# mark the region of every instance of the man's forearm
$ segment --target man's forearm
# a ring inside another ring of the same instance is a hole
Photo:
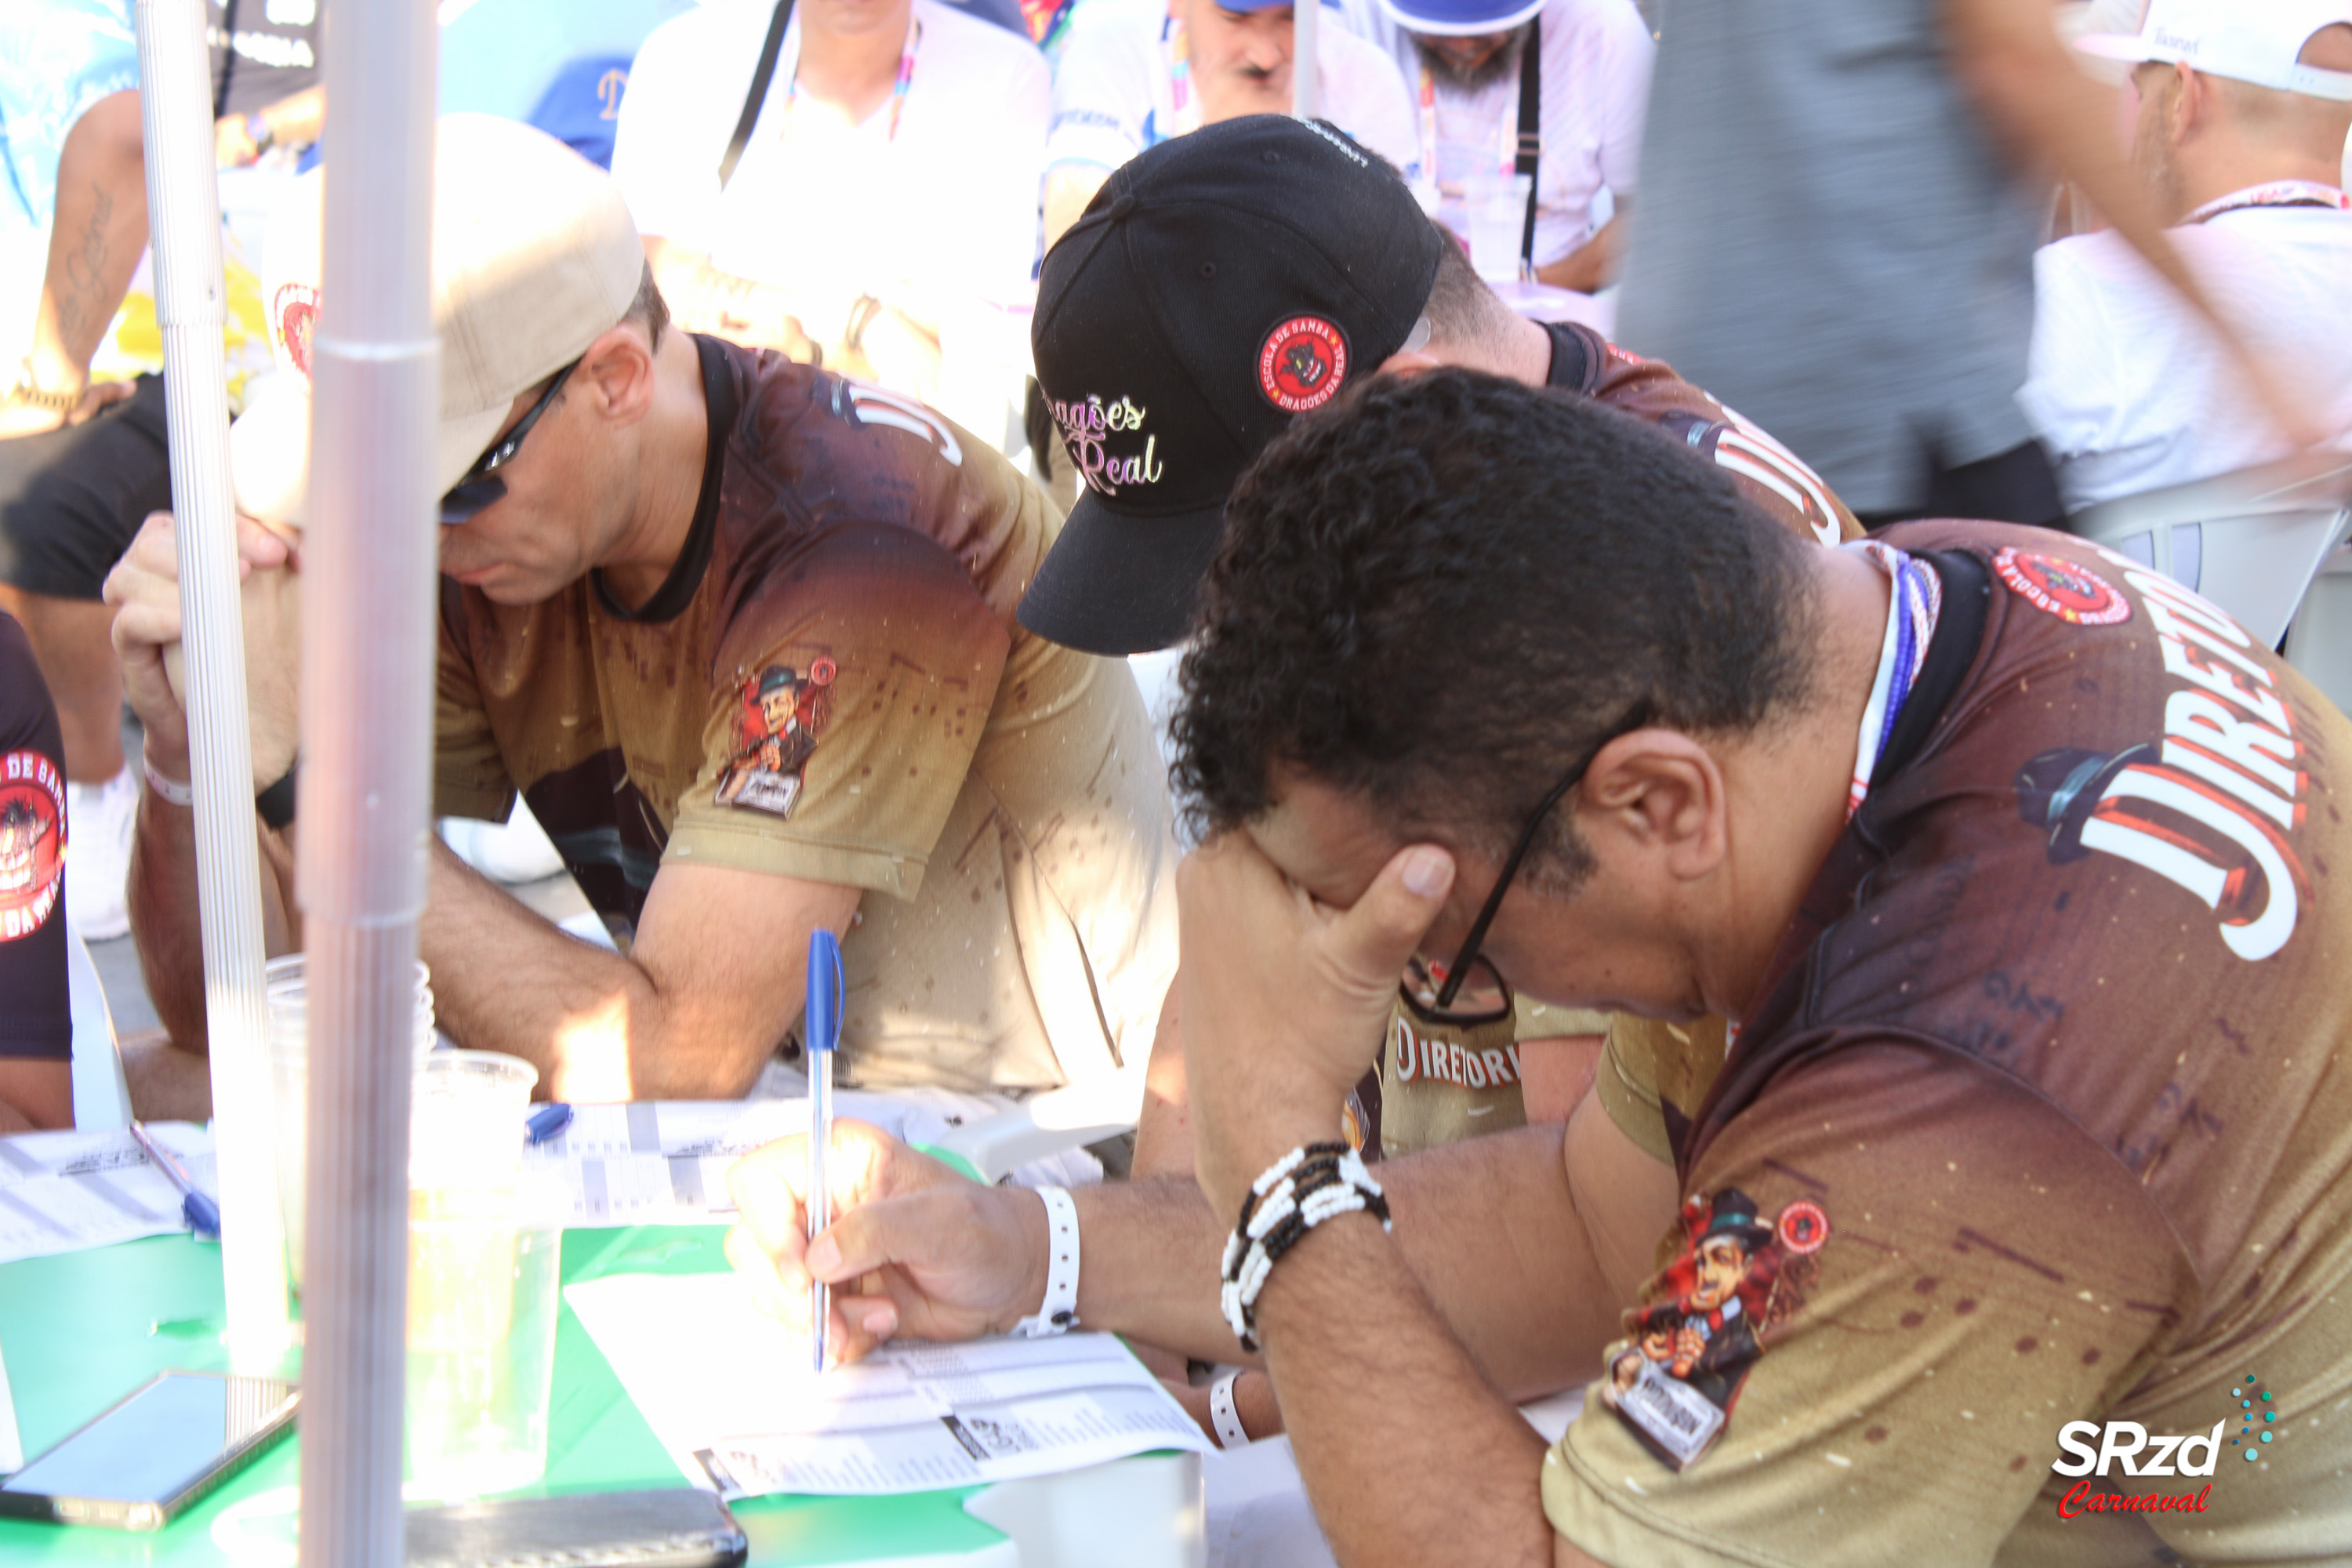
[[[1257,1319],[1270,1372],[1303,1481],[1337,1560],[1348,1568],[1458,1562],[1500,1568],[1549,1568],[1555,1542],[1540,1501],[1544,1442],[1490,1385],[1442,1320],[1402,1255],[1370,1215],[1358,1213],[1330,1220],[1304,1237],[1278,1262],[1258,1301]]]
[[[1617,1333],[1621,1303],[1594,1264],[1561,1170],[1561,1129],[1551,1125],[1474,1140],[1375,1167],[1396,1217],[1396,1247],[1488,1381],[1515,1401],[1556,1392],[1595,1373],[1602,1347]],[[1216,1305],[1220,1258],[1234,1216],[1213,1215],[1196,1184],[1164,1181],[1108,1185],[1077,1193],[1084,1250],[1079,1307],[1080,1321],[1203,1360],[1244,1360]]]
[[[1607,286],[1613,277],[1625,219],[1622,212],[1593,234],[1580,248],[1538,270],[1538,280],[1550,286],[1591,294]]]
[[[194,811],[166,803],[152,789],[142,792],[127,890],[132,933],[144,983],[158,1018],[177,1048],[201,1053],[206,1049],[207,1025]],[[285,840],[257,820],[265,950],[270,956],[299,948],[299,927],[291,913],[292,855]]]
[[[100,100],[77,122],[61,149],[53,225],[32,353],[36,374],[45,390],[78,389],[87,378],[89,365],[128,287],[147,237],[147,209],[138,94],[125,91]]]

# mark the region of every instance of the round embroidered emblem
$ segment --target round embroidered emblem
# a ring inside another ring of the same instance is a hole
[[[1261,392],[1273,405],[1293,414],[1307,412],[1326,405],[1339,390],[1348,371],[1348,347],[1339,327],[1319,316],[1301,315],[1283,320],[1265,335],[1257,357],[1257,373]]]
[[[1809,1199],[1798,1199],[1782,1208],[1777,1221],[1778,1240],[1784,1250],[1798,1256],[1809,1255],[1819,1250],[1828,1238],[1830,1226],[1825,1212],[1818,1204]]]
[[[310,377],[315,323],[318,311],[319,290],[308,284],[289,283],[279,287],[272,301],[272,328],[286,363],[306,380]]]
[[[1993,558],[1994,570],[2008,587],[2039,609],[2074,625],[2108,626],[2126,621],[2132,614],[2130,602],[2104,579],[2083,566],[2050,555],[2004,547]]]
[[[827,657],[818,657],[811,665],[809,679],[816,686],[828,686],[835,680],[837,672],[835,661]]]
[[[64,781],[50,759],[41,752],[25,749],[0,756],[0,942],[28,935],[44,925],[54,909],[61,889],[65,816],[63,805]]]

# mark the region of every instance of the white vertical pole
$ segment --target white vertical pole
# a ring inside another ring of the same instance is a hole
[[[403,1560],[402,1471],[409,1122],[416,921],[425,902],[431,758],[437,501],[430,490],[440,385],[429,300],[436,10],[425,0],[339,0],[327,10],[323,272],[315,352],[310,521],[305,534],[306,601],[299,874],[308,949],[310,1066],[300,1562],[304,1568],[397,1568]]]
[[[288,1342],[285,1257],[275,1162],[272,1092],[265,1051],[264,954],[234,506],[227,462],[227,416],[223,338],[226,317],[204,0],[138,0],[135,15],[157,316],[163,342],[170,458],[178,540],[213,1114],[216,1145],[228,1346],[239,1370],[273,1372]]]
[[[1294,117],[1308,121],[1318,116],[1319,58],[1318,50],[1320,0],[1294,0],[1293,75]]]

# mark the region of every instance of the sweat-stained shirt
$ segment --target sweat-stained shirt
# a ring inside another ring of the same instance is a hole
[[[2332,879],[2352,854],[2334,765],[2352,753],[2352,727],[2321,695],[2216,608],[2125,558],[2068,536],[1991,524],[1927,521],[1875,536],[1934,566],[1942,597],[1927,658],[1858,809],[1821,868],[1725,1061],[1673,1140],[1685,1208],[1581,1416],[1542,1465],[1544,1504],[1557,1530],[1601,1561],[1659,1566],[2352,1562],[2352,887]]]
[[[867,1088],[930,1083],[966,1091],[1035,1089],[1090,1079],[1145,1056],[1175,959],[1172,823],[1152,731],[1127,668],[1029,636],[1013,610],[1060,524],[1048,501],[992,450],[919,403],[767,353],[697,337],[709,415],[709,456],[687,545],[667,582],[634,614],[622,610],[593,572],[545,602],[511,607],[443,579],[436,726],[436,813],[503,820],[519,788],[598,912],[625,947],[664,864],[723,866],[866,889],[856,922],[845,937],[845,1079]]]
[[[1395,1157],[1526,1125],[1521,1042],[1608,1033],[1614,1044],[1596,1078],[1613,1116],[1661,1162],[1669,1158],[1668,1126],[1681,1117],[1673,1096],[1658,1094],[1654,1062],[1664,1056],[1686,1064],[1683,1104],[1695,1104],[1721,1058],[1722,1020],[1703,1020],[1689,1030],[1626,1016],[1555,1007],[1518,995],[1509,1016],[1479,1022],[1436,1021],[1402,1001],[1393,1009],[1381,1066],[1359,1085],[1349,1105],[1349,1137],[1379,1157]],[[1585,326],[1557,322],[1545,327],[1553,345],[1547,385],[1622,410],[1670,434],[1729,473],[1748,500],[1799,536],[1827,545],[1861,537],[1860,524],[1819,477],[1779,443],[1663,363],[1626,353]],[[1686,1051],[1676,1036],[1716,1041],[1714,1056]],[[1477,1013],[1457,1002],[1456,1014]]]

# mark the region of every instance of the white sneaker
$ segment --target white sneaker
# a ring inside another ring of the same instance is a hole
[[[86,942],[120,938],[129,932],[126,889],[140,790],[130,766],[100,786],[68,783],[67,808],[68,817],[67,895],[68,919]]]

